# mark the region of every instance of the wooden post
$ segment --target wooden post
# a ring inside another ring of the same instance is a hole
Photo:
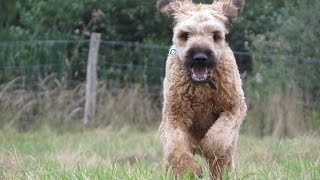
[[[101,34],[99,33],[92,33],[91,35],[90,42],[90,46],[88,59],[87,68],[86,85],[85,106],[84,116],[83,123],[86,124],[90,123],[94,121],[96,108],[97,82],[97,67],[98,53],[100,44]]]

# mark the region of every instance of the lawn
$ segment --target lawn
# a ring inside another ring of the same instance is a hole
[[[90,130],[66,133],[58,133],[51,131],[47,128],[27,133],[19,133],[8,130],[0,130],[0,179],[122,179],[133,179],[137,180],[148,179],[172,179],[172,177],[163,173],[162,162],[162,147],[159,141],[156,130],[152,129],[143,131],[143,132],[130,128],[124,128],[120,130],[115,130],[111,128],[103,129],[90,129]],[[238,145],[237,152],[237,160],[235,172],[229,174],[226,178],[247,179],[320,179],[320,144],[319,137],[310,134],[294,138],[284,138],[279,140],[269,137],[262,138],[246,135],[241,135]],[[205,168],[205,163],[198,157],[199,162]],[[205,179],[208,177],[208,173],[205,169]]]

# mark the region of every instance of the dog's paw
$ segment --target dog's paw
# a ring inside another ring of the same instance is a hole
[[[202,176],[202,169],[200,167],[193,158],[189,159],[191,158],[182,158],[180,161],[180,167],[184,168],[182,169],[181,170],[182,174],[179,175],[187,174],[186,173],[190,175],[192,177],[197,177],[201,178]]]
[[[166,162],[165,167],[166,171],[167,171],[171,168],[176,176],[179,177],[181,177],[187,174],[192,177],[196,177],[201,178],[202,176],[202,171],[200,167],[196,162],[192,156],[191,156],[187,153],[183,153],[178,156],[174,157],[170,162],[168,161]]]

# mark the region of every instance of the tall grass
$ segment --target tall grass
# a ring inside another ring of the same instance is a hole
[[[10,128],[16,128],[22,131],[34,129],[44,125],[47,125],[60,131],[72,129],[74,127],[81,127],[81,122],[83,117],[85,90],[85,83],[80,83],[72,89],[65,89],[63,86],[64,83],[59,81],[52,76],[49,76],[44,79],[40,79],[37,84],[36,89],[32,91],[30,90],[19,89],[15,87],[15,81],[19,80],[18,78],[10,82],[0,86],[0,127],[5,129]],[[99,126],[101,127],[110,125],[114,126],[133,126],[142,129],[157,124],[160,119],[160,106],[158,101],[141,87],[137,85],[131,85],[130,87],[114,88],[115,84],[100,82],[98,86],[97,107],[97,115],[92,126]]]
[[[275,137],[279,138],[283,136],[290,135],[288,136],[300,135],[308,131],[303,115],[303,105],[302,100],[297,87],[292,84],[288,83],[288,86],[285,86],[283,91],[275,86],[276,90],[267,93],[263,93],[255,91],[249,98],[249,110],[247,120],[250,127],[254,134],[259,134],[262,136],[266,135],[271,134]]]

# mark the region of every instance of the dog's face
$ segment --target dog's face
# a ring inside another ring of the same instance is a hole
[[[216,1],[212,4],[208,5],[204,4],[195,4],[190,0],[158,0],[157,5],[160,10],[165,13],[174,18],[175,22],[173,42],[178,53],[180,59],[183,63],[186,69],[186,72],[189,78],[194,82],[207,82],[210,70],[214,68],[219,63],[221,55],[225,45],[225,36],[228,32],[228,29],[237,17],[239,11],[243,8],[244,2],[243,0],[222,0]]]

